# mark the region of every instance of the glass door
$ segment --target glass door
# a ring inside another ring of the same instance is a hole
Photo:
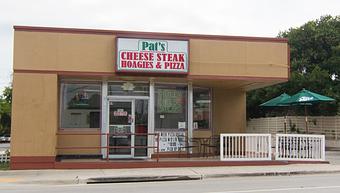
[[[149,146],[148,145],[148,100],[146,99],[135,99],[135,134],[136,132],[135,139],[135,146],[139,146],[139,148],[135,148],[134,157],[147,157],[148,155],[148,149],[143,147]]]
[[[134,131],[134,119],[135,115],[134,106],[134,100],[110,100],[109,103],[109,146],[115,146],[114,148],[110,148],[109,153],[109,158],[129,158],[133,157],[134,153],[134,149],[130,147],[134,146],[134,142],[135,136],[133,135]]]

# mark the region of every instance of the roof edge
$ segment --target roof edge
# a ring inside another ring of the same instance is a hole
[[[150,32],[134,31],[112,30],[94,29],[72,28],[49,27],[31,26],[26,26],[14,25],[13,27],[15,31],[43,32],[67,33],[84,34],[110,35],[114,35],[128,37],[136,37],[155,38],[160,37],[158,38],[183,39],[188,39],[192,38],[197,39],[225,40],[244,41],[267,42],[288,43],[288,39],[286,38],[262,37],[240,36],[217,35],[195,34],[170,33],[164,32]]]

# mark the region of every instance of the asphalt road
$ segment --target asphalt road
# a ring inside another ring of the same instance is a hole
[[[276,176],[254,177],[244,177],[222,178],[209,179],[205,180],[185,181],[158,182],[136,183],[108,184],[94,184],[88,185],[84,184],[74,185],[17,185],[2,183],[0,185],[0,192],[13,193],[55,193],[59,192],[68,193],[74,193],[78,192],[85,193],[102,193],[106,192],[125,193],[175,193],[254,193],[266,192],[275,193],[327,193],[336,193],[340,192],[340,183],[339,185],[340,174],[328,174],[326,175],[311,175],[289,176]]]

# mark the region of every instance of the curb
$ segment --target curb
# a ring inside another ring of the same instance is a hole
[[[66,185],[79,184],[86,184],[86,180],[75,179],[71,180],[41,180],[25,181],[18,181],[14,183],[23,184],[37,184],[54,185],[64,185],[68,184]]]
[[[238,177],[244,177],[267,176],[285,176],[302,175],[325,174],[329,174],[340,173],[340,170],[332,170],[330,171],[322,170],[320,171],[293,171],[271,172],[264,172],[242,173],[216,174],[211,174],[203,175],[205,174],[187,175],[183,175],[161,176],[150,176],[128,177],[106,177],[84,178],[80,178],[77,176],[76,178],[67,180],[48,180],[18,181],[14,183],[22,184],[80,184],[88,184],[111,183],[116,183],[147,182],[170,181],[198,180],[217,178]]]
[[[234,177],[243,177],[268,176],[285,176],[298,175],[302,175],[323,174],[327,174],[340,173],[340,170],[334,170],[332,171],[298,171],[280,172],[265,172],[247,173],[242,173],[224,174],[214,174],[202,175],[202,179],[215,178]]]
[[[84,183],[88,184],[109,183],[117,183],[140,182],[148,182],[167,181],[171,181],[194,180],[200,180],[214,178],[234,177],[238,177],[271,176],[285,176],[298,175],[317,174],[321,174],[340,173],[340,170],[336,170],[334,171],[301,171],[279,172],[267,172],[245,173],[222,174],[200,175],[200,174],[188,176],[165,176],[143,177],[108,177],[94,178],[90,178],[84,181]]]
[[[177,175],[179,176],[157,176],[149,177],[151,176],[135,177],[106,177],[94,178],[90,178],[86,180],[85,181],[86,184],[90,184],[107,183],[119,183],[138,182],[146,182],[165,181],[173,181],[192,180],[200,180],[202,179],[201,175],[194,175],[188,176],[182,175],[184,176]]]

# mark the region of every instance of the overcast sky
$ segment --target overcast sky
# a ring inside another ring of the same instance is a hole
[[[316,19],[323,15],[329,14],[334,16],[340,14],[340,0],[202,0],[204,1],[195,0],[113,0],[0,0],[0,91],[11,82],[13,50],[13,25],[47,26],[60,27],[89,28],[165,32],[193,33],[206,34],[233,35],[274,37],[281,31],[287,30],[291,27],[297,27],[307,22],[307,21]]]

